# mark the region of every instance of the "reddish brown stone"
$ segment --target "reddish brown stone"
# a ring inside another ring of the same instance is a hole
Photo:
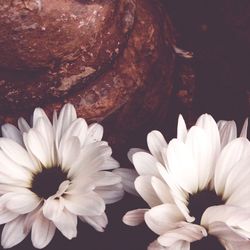
[[[29,7],[25,7],[24,1],[20,0],[18,1],[13,1],[13,6],[8,2],[0,6],[0,51],[1,55],[0,62],[0,82],[1,90],[0,103],[8,103],[8,107],[15,109],[17,105],[24,107],[28,102],[28,106],[32,103],[38,105],[45,99],[57,98],[67,94],[73,88],[80,84],[88,82],[89,78],[93,78],[109,66],[119,53],[126,43],[128,34],[132,27],[134,22],[135,8],[134,0],[122,0],[88,1],[84,4],[78,1],[47,0],[43,1],[37,0],[27,1]]]
[[[37,86],[37,80],[31,81],[26,85],[24,80],[26,76],[17,75],[17,70],[11,73],[4,69],[5,79],[13,75],[17,82],[10,80],[7,85],[12,86],[0,94],[2,119],[6,121],[13,120],[22,115],[28,117],[39,103],[50,115],[53,109],[59,110],[65,102],[70,102],[75,105],[78,115],[83,117],[90,121],[102,121],[105,127],[106,135],[110,142],[126,145],[130,144],[135,138],[144,133],[152,126],[156,125],[166,118],[169,99],[172,89],[172,76],[174,64],[174,54],[172,48],[173,41],[171,25],[158,0],[122,0],[118,2],[123,7],[114,11],[115,20],[122,14],[125,18],[122,23],[123,31],[112,32],[111,38],[103,37],[98,40],[104,46],[100,51],[104,50],[111,40],[126,34],[132,28],[128,35],[127,43],[123,45],[123,48],[116,51],[117,55],[111,64],[104,64],[104,69],[94,76],[79,78],[75,87],[71,86],[62,92],[58,91],[58,87],[51,91],[51,82],[61,79],[60,69],[56,72],[54,78],[47,81],[42,81]],[[85,5],[109,5],[109,10],[114,5],[114,1],[87,1],[81,3],[79,7],[85,8]],[[26,96],[22,98],[7,99],[6,96],[17,91],[21,80],[23,86],[17,96]],[[73,63],[79,67],[87,65],[76,59],[71,62],[65,61],[69,66]],[[43,94],[38,99],[40,84],[46,95],[54,95],[54,99]],[[29,76],[36,73],[27,66],[26,71]],[[89,48],[89,53],[95,53],[96,47]],[[2,81],[2,90],[7,82]],[[95,59],[101,66],[103,61]],[[65,68],[66,75],[70,71]],[[48,77],[46,71],[42,73]],[[57,48],[57,40],[54,44]],[[85,72],[83,67],[81,74]]]

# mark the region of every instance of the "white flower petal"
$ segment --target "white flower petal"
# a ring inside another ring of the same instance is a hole
[[[1,185],[14,185],[12,186],[23,188],[23,187],[28,188],[30,187],[30,183],[29,183],[26,181],[20,179],[14,178],[11,177],[5,174],[0,172],[0,181]],[[2,194],[6,193],[5,190],[0,190],[0,194]]]
[[[229,143],[222,151],[218,159],[216,164],[214,181],[215,189],[217,194],[223,194],[224,188],[226,181],[226,177],[232,169],[233,167],[239,160],[244,158],[250,155],[250,142],[245,138],[237,138]]]
[[[54,144],[54,134],[52,126],[50,122],[46,116],[47,119],[41,117],[37,120],[35,125],[34,127],[39,133],[43,139],[43,140],[46,144],[46,148],[48,149],[50,159],[49,162],[51,162],[51,165],[54,165],[56,161],[55,156],[54,149],[55,151]]]
[[[43,213],[46,218],[50,220],[54,220],[58,215],[59,214],[61,213],[64,208],[63,202],[62,202],[60,198],[58,199],[50,198],[44,201],[43,209]]]
[[[92,174],[97,171],[99,170],[103,170],[103,166],[105,162],[107,159],[112,160],[110,159],[111,157],[112,151],[110,147],[100,142],[96,142],[88,145],[83,148],[80,152],[80,154],[77,160],[72,164],[68,174],[69,177],[74,176],[79,176],[79,174],[86,176]],[[111,166],[111,161],[110,164]]]
[[[32,226],[31,237],[32,242],[34,247],[38,248],[40,249],[45,247],[49,244],[53,237],[54,236],[56,227],[55,226],[52,221],[47,220],[43,215],[41,212],[40,212],[35,219]]]
[[[80,194],[87,193],[94,190],[95,186],[95,182],[94,184],[93,181],[90,177],[85,177],[83,178],[75,178],[71,181],[69,186],[68,186],[66,191],[65,189],[65,194],[72,194],[70,195],[76,194]]]
[[[198,175],[198,184],[199,190],[202,190],[207,187],[210,181],[213,174],[215,158],[217,156],[212,154],[214,153],[213,149],[213,145],[210,142],[208,137],[204,130],[196,126],[193,126],[189,131],[187,135],[186,144],[191,150],[194,166],[192,171],[190,168],[190,170],[196,179],[197,177],[195,176],[197,171]]]
[[[153,240],[152,244],[151,242],[147,249],[148,250],[169,250],[169,249],[165,247],[160,245],[156,239],[154,242]]]
[[[248,119],[246,119],[243,126],[242,130],[240,134],[240,137],[244,137],[247,138],[248,128]]]
[[[239,241],[248,240],[248,238],[243,235],[240,234],[235,230],[229,226],[224,222],[223,222],[217,221],[219,222],[214,222],[210,224],[209,223],[208,230],[209,234],[215,236],[221,240],[225,241]]]
[[[123,219],[122,219],[125,224],[131,226],[136,226],[144,222],[144,217],[145,213],[150,209],[135,209],[137,210],[133,210],[126,213],[123,217]]]
[[[54,135],[56,135],[57,126],[58,122],[58,119],[56,110],[53,111],[52,124]]]
[[[151,176],[140,176],[136,178],[135,182],[135,186],[136,190],[140,195],[148,204],[151,208],[152,207],[156,206],[162,203],[155,192],[154,188],[152,187],[151,180]]]
[[[24,189],[22,188],[24,187],[18,186],[7,184],[0,183],[0,195],[2,195],[9,192],[20,192]]]
[[[226,181],[222,198],[226,200],[233,194],[237,195],[239,190],[245,188],[243,187],[248,187],[250,191],[250,185],[249,181],[250,177],[250,169],[249,167],[250,157],[248,157],[240,160],[234,165],[232,169],[229,173]],[[248,198],[243,200],[248,201]]]
[[[28,143],[28,135],[25,131],[23,134],[23,141],[27,151],[33,163],[33,167],[31,171],[34,172],[38,172],[42,170],[42,164],[39,160],[32,152]]]
[[[162,134],[158,131],[155,130],[151,132],[147,135],[147,141],[148,147],[151,153],[157,160],[163,164],[163,161],[161,153],[162,148],[167,147],[167,143],[165,139]]]
[[[178,223],[184,220],[183,216],[176,205],[174,204],[170,204],[166,203],[168,204],[163,204],[152,208],[148,211],[146,212],[144,217],[146,223],[150,229],[154,232],[159,235],[163,234],[172,229],[174,229],[178,227]]]
[[[18,217],[5,225],[2,232],[1,240],[1,244],[3,247],[4,248],[10,248],[18,244],[27,236],[29,232],[24,232],[24,223],[25,217],[24,215]]]
[[[245,208],[250,207],[250,200],[248,199],[250,192],[249,181],[245,180],[246,181],[235,190],[233,192],[228,199],[227,198],[226,204],[231,205],[239,206]],[[244,184],[246,185],[243,185]]]
[[[174,176],[166,170],[167,169],[160,164],[157,164],[157,167],[160,174],[162,178],[170,188],[171,190],[171,192],[175,200],[177,199],[185,203],[186,205],[188,202],[188,200],[189,194],[180,187],[177,182],[175,176]]]
[[[198,170],[195,165],[192,156],[190,147],[186,145],[181,141],[176,139],[174,139],[170,141],[167,152],[167,156],[169,164],[168,166],[170,171],[175,177],[175,179],[182,188],[186,191],[190,193],[195,193],[198,189]]]
[[[171,191],[168,185],[160,180],[160,179],[156,177],[152,177],[151,179],[151,183],[153,188],[155,192],[158,196],[158,197],[162,202],[163,203],[174,203],[173,197],[172,196]]]
[[[33,128],[29,130],[29,131],[27,134],[27,143],[29,148],[36,158],[42,163],[44,167],[50,167],[52,166],[52,162],[51,159],[52,159],[51,155],[52,153],[50,149],[47,145],[45,140],[41,134],[40,133],[40,132]]]
[[[88,127],[86,139],[85,144],[89,144],[94,142],[101,141],[101,140],[103,136],[103,129],[102,125],[95,123],[92,124]]]
[[[50,197],[57,198],[58,198],[62,196],[68,189],[71,183],[71,181],[67,180],[63,181],[59,186],[57,192],[53,195]]]
[[[33,163],[29,155],[25,149],[22,146],[15,142],[7,138],[0,138],[0,146],[7,156],[18,165],[23,166],[32,171],[34,168]]]
[[[97,187],[94,191],[103,199],[106,204],[111,204],[120,200],[123,198],[124,192],[123,187],[121,183],[118,183],[118,184],[107,186],[101,187]]]
[[[118,175],[111,172],[105,171],[99,171],[91,176],[92,180],[93,180],[94,184],[96,187],[105,186],[114,185],[120,183],[121,183],[121,177]]]
[[[187,134],[187,129],[186,124],[184,120],[182,115],[179,115],[178,119],[177,132],[177,139],[182,140],[180,141],[185,142]]]
[[[66,130],[62,136],[62,138],[60,142],[60,144],[65,143],[72,137],[77,137],[80,143],[81,147],[84,145],[86,139],[88,126],[86,122],[83,118],[78,118],[72,122]]]
[[[26,215],[25,216],[24,224],[23,229],[25,233],[29,233],[31,230],[33,224],[37,217],[40,216],[41,211],[42,209],[42,205],[44,204],[40,204],[36,209]]]
[[[176,206],[178,207],[180,211],[183,215],[185,217],[186,221],[190,223],[195,221],[195,217],[191,216],[190,217],[190,212],[186,204],[184,204],[186,203],[182,201],[178,199],[177,200],[174,196]]]
[[[221,141],[221,147],[223,148],[231,141],[235,139],[236,139],[237,135],[237,130],[236,123],[233,121],[219,121],[218,124],[217,123],[219,129]]]
[[[59,212],[56,217],[54,217],[52,221],[53,221],[55,225],[61,232],[65,237],[71,240],[71,239],[76,237],[77,235],[77,216],[71,213],[66,209],[64,209]]]
[[[217,124],[219,131],[220,132],[227,123],[229,121],[223,120],[219,120],[217,123]]]
[[[161,245],[160,245],[158,241],[156,241],[152,242],[148,247],[147,250],[190,250],[190,243],[185,241],[179,241],[174,244],[173,245],[169,247],[165,247]]]
[[[71,104],[68,104],[64,105],[60,112],[57,122],[56,127],[56,140],[55,138],[57,149],[59,146],[59,144],[61,139],[63,135],[66,130],[75,119],[77,119],[76,111],[73,105]]]
[[[2,136],[6,138],[8,138],[15,141],[17,143],[23,146],[22,134],[21,133],[14,125],[10,124],[3,124],[1,128],[2,132]]]
[[[196,123],[196,126],[200,127],[205,130],[205,131],[207,134],[214,151],[213,155],[219,156],[218,155],[219,153],[221,148],[220,141],[220,136],[217,124],[216,123],[212,116],[207,114],[204,114],[199,117]]]
[[[36,195],[32,192],[27,190],[26,192],[18,193],[20,192],[14,193],[7,193],[0,197],[0,204],[2,204],[9,210],[15,213],[21,214],[25,214],[30,212],[32,211],[39,205],[40,201],[40,200],[37,195]]]
[[[76,137],[72,137],[62,143],[60,143],[58,154],[59,162],[62,169],[62,170],[67,171],[68,171],[79,156],[80,152],[80,142],[78,138]]]
[[[32,173],[26,168],[19,165],[7,156],[5,152],[3,152],[0,148],[0,173],[4,176],[11,178],[14,180],[19,180],[24,182],[28,186],[30,183],[32,177]],[[4,182],[1,183],[6,183],[3,179]],[[17,181],[16,185],[18,183]]]
[[[105,161],[104,159],[103,163],[98,166],[98,170],[110,170],[119,168],[120,166],[119,162],[116,160],[114,158],[105,156]],[[107,151],[108,153],[108,150]]]
[[[241,241],[226,241],[224,244],[224,248],[225,246],[226,250],[249,250],[250,248],[250,240],[243,240]]]
[[[140,152],[146,152],[148,151],[138,148],[133,148],[129,149],[129,150],[127,154],[127,156],[130,162],[133,163],[133,162],[132,158],[135,153]]]
[[[248,238],[242,234],[236,229],[236,230],[233,228],[227,225],[226,223],[218,221],[219,222],[214,222],[210,224],[209,225],[208,230],[209,234],[216,236],[218,238],[223,241],[227,241],[234,242],[234,241],[238,242],[250,240]]]
[[[186,223],[182,227],[171,230],[162,235],[158,238],[158,242],[162,245],[166,247],[170,247],[174,244],[180,241],[193,242],[201,239],[205,236],[206,236],[206,232],[204,228],[198,225]]]
[[[1,207],[0,210],[0,224],[4,224],[9,222],[13,220],[19,216],[19,214],[17,213],[13,213],[15,212],[10,211],[7,209],[3,207]]]
[[[33,127],[35,127],[38,121],[41,118],[45,119],[46,121],[50,123],[50,122],[45,112],[42,108],[36,108],[33,113],[33,118],[32,123]]]
[[[101,198],[94,192],[88,192],[90,193],[79,195],[81,194],[72,195],[68,195],[64,197],[64,201],[63,202],[65,206],[71,213],[82,216],[97,216],[103,214],[103,213],[105,209],[105,204],[102,198]]]
[[[201,225],[203,225],[208,228],[211,223],[216,222],[223,222],[227,224],[229,226],[240,229],[241,228],[243,229],[247,227],[246,223],[250,216],[250,211],[247,210],[249,209],[244,209],[240,207],[234,206],[225,205],[221,205],[219,206],[213,206],[206,209],[201,219]],[[250,231],[250,223],[248,227]]]
[[[80,219],[84,222],[88,223],[90,225],[96,230],[100,232],[104,232],[104,230],[106,227],[108,223],[108,219],[106,213],[101,214],[103,215],[97,216],[80,216]]]
[[[29,123],[28,125],[27,121],[23,118],[22,117],[18,119],[18,127],[21,132],[21,133],[28,132],[28,131],[30,128]]]
[[[156,166],[157,165],[157,161],[156,160],[153,156],[148,153],[144,152],[138,152],[134,154],[133,155],[132,157],[133,163],[139,175],[149,175],[153,176],[160,177],[160,175]]]
[[[163,167],[164,165],[167,169],[168,168],[169,162],[168,163],[167,152],[168,148],[166,147],[164,147],[163,149],[162,147],[161,154],[163,161]]]
[[[122,184],[125,191],[129,193],[134,195],[138,195],[138,193],[136,192],[134,184],[135,180],[138,176],[137,172],[134,170],[132,169],[118,168],[113,171],[113,172],[122,178]]]

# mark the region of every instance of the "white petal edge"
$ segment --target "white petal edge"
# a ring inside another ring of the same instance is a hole
[[[80,216],[80,219],[84,222],[88,223],[90,225],[96,230],[99,232],[104,232],[104,230],[106,227],[108,223],[108,219],[106,213],[101,214],[103,215],[97,216]]]
[[[125,191],[131,194],[138,196],[138,193],[136,192],[134,184],[135,180],[138,176],[137,172],[134,170],[132,169],[118,168],[113,171],[113,173],[114,173],[121,177],[122,181],[122,184]]]
[[[179,115],[178,119],[177,132],[177,139],[178,139],[184,142],[186,141],[187,131],[186,123],[185,122],[182,115]]]
[[[248,118],[247,118],[244,123],[243,126],[242,130],[240,134],[240,137],[244,137],[247,138],[248,130]]]
[[[53,237],[55,233],[56,228],[52,221],[50,221],[44,217],[42,213],[40,211],[36,217],[32,225],[31,235],[31,239],[34,247],[40,249],[41,249],[45,247],[49,244]]]
[[[4,248],[10,248],[18,244],[25,239],[29,232],[24,232],[24,223],[25,217],[24,215],[18,217],[5,225],[2,232],[1,240],[1,244],[3,247]]]
[[[21,133],[14,125],[10,124],[5,124],[1,126],[2,134],[3,137],[8,138],[15,141],[17,143],[23,146],[22,134]]]
[[[184,221],[184,217],[183,216],[176,205],[174,204],[161,204],[163,205],[156,206],[152,208],[146,212],[144,217],[146,223],[150,229],[154,232],[159,235],[163,234],[172,229],[174,229],[178,227],[178,223]]]
[[[147,203],[150,207],[153,207],[162,204],[161,200],[159,199],[157,194],[155,192],[154,188],[152,187],[151,180],[151,176],[140,176],[136,178],[135,183],[135,188],[136,190],[139,194]]]
[[[131,226],[136,226],[144,222],[144,217],[145,213],[150,209],[135,209],[137,210],[133,210],[126,213],[123,217],[123,219],[122,219],[125,224]]]
[[[162,148],[167,147],[167,143],[164,137],[161,132],[155,130],[151,132],[147,135],[147,141],[148,147],[151,153],[157,160],[163,164],[163,161],[161,153]]]

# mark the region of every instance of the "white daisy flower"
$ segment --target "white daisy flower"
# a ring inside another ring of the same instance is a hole
[[[121,182],[121,177],[107,170],[119,168],[119,163],[111,157],[112,151],[106,142],[102,141],[103,127],[96,123],[88,126],[85,120],[77,117],[74,107],[67,103],[60,112],[59,117],[54,113],[52,124],[42,109],[36,108],[33,114],[33,124],[32,129],[23,118],[18,119],[18,130],[14,125],[6,124],[2,126],[2,132],[3,138],[0,139],[0,223],[5,224],[2,232],[1,243],[4,248],[9,248],[19,243],[31,232],[31,239],[35,248],[43,248],[52,240],[56,228],[60,230],[63,235],[69,239],[76,237],[77,233],[77,223],[78,219],[88,223],[102,233],[108,222],[105,212],[105,204],[113,203],[121,199],[123,195],[123,188]]]
[[[231,123],[220,122],[219,127],[210,115],[205,114],[198,119],[196,125],[187,130],[185,123],[181,115],[179,118],[176,138],[167,143],[160,131],[153,131],[148,134],[147,141],[150,153],[136,149],[132,150],[129,155],[139,175],[135,181],[135,188],[140,195],[148,204],[150,208],[130,211],[123,218],[124,223],[133,226],[145,221],[148,227],[159,236],[156,241],[151,244],[148,249],[153,250],[189,250],[191,245],[192,249],[225,249],[229,250],[250,249],[250,169],[249,165],[250,159],[250,143],[246,137],[247,125],[246,121],[240,138],[236,138],[235,130],[233,136],[227,137],[231,132]]]

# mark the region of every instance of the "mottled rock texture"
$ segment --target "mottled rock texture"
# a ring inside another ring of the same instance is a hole
[[[89,121],[98,121],[104,123],[107,138],[113,143],[122,145],[133,146],[131,141],[136,141],[140,134],[144,135],[152,127],[157,127],[160,122],[166,118],[172,87],[173,70],[175,62],[175,57],[172,47],[174,40],[172,33],[172,26],[159,0],[92,0],[87,1],[67,0],[13,0],[7,1],[0,5],[0,116],[2,122],[15,122],[16,118],[20,116],[29,117],[36,106],[42,106],[50,115],[53,109],[59,110],[65,102],[69,102],[75,105],[79,116],[83,117]]]

